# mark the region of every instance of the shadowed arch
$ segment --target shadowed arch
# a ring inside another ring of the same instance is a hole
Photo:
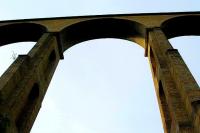
[[[161,27],[166,35],[168,39],[175,37],[189,35],[200,35],[200,16],[194,15],[190,15],[188,16],[184,16],[172,18],[164,22],[161,26]]]
[[[67,27],[66,28],[62,30],[61,35],[63,45],[63,51],[76,44],[81,42],[93,39],[106,38],[116,38],[130,40],[135,42],[144,47],[145,30],[145,26],[137,22],[132,21],[128,20],[121,19],[107,18],[103,18],[101,19],[97,19],[89,20],[77,23]]]
[[[0,46],[2,46],[11,43],[26,41],[36,41],[41,37],[44,32],[46,32],[46,28],[43,26],[38,24],[30,23],[19,23],[15,24],[10,24],[3,26],[0,27]]]

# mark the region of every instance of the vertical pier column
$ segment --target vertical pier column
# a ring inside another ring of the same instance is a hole
[[[160,28],[153,28],[148,31],[148,56],[150,61],[152,73],[158,99],[161,114],[163,123],[164,129],[166,133],[191,133],[197,130],[197,126],[193,126],[199,121],[196,115],[199,107],[198,103],[200,97],[199,92],[198,86],[192,75],[181,57],[177,50],[172,47],[165,35]]]
[[[0,131],[3,133],[29,133],[31,129],[39,111],[43,99],[55,70],[60,58],[56,37],[50,33],[44,33],[37,43],[27,55],[20,55],[10,67],[5,72],[0,79]]]

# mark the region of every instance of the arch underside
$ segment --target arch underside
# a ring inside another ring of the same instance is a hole
[[[26,41],[37,41],[41,37],[44,32],[46,32],[46,28],[43,26],[38,24],[30,23],[18,23],[14,24],[11,24],[3,26],[0,27],[0,46],[1,46],[12,43]]]
[[[70,47],[78,43],[85,41],[94,39],[107,38],[115,38],[128,40],[133,41],[137,43],[141,46],[144,47],[145,29],[143,25],[133,21],[120,19],[106,18],[102,18],[104,19],[97,19],[80,22],[76,24],[70,25],[72,26],[67,27],[61,31],[61,35],[63,47],[63,52]]]
[[[200,35],[200,16],[194,15],[187,15],[189,16],[184,16],[172,18],[164,22],[161,26],[162,29],[166,35],[166,36],[168,39],[180,36],[193,35]]]

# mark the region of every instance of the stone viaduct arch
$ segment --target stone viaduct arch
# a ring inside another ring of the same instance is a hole
[[[42,35],[46,30],[47,29],[43,26],[38,24],[30,23],[18,23],[14,24],[8,24],[0,27],[0,37],[1,35],[0,42],[1,42],[0,44],[1,46],[4,45],[11,43],[19,42],[24,41],[37,41]]]
[[[93,39],[106,38],[115,38],[124,39],[132,41],[134,41],[143,47],[144,46],[145,26],[137,22],[135,22],[130,20],[111,18],[103,18],[99,19],[96,19],[88,20],[73,24],[65,28],[61,31],[63,37],[61,37],[66,39],[63,42],[63,51],[64,51],[71,46],[81,42]],[[139,38],[142,40],[140,42],[136,39]],[[81,32],[76,32],[79,31]]]
[[[63,52],[77,43],[91,39],[112,37],[115,38],[126,39],[137,43],[145,49],[145,56],[149,58],[154,83],[165,133],[200,133],[200,89],[179,53],[178,50],[174,49],[168,41],[168,38],[185,35],[199,35],[200,31],[200,12],[182,12],[177,13],[126,14],[114,15],[85,16],[73,17],[48,18],[34,19],[0,21],[0,46],[6,45],[10,43],[25,41],[38,41],[27,55],[20,55],[10,67],[5,72],[0,79],[0,131],[4,133],[25,133],[29,132],[39,111],[41,104],[59,60],[64,58]]]

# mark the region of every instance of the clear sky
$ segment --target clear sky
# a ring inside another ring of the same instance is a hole
[[[138,45],[132,42],[123,40],[122,39],[104,39],[92,40],[80,43],[67,50],[64,54],[65,59],[60,61],[44,100],[41,110],[33,127],[31,133],[163,133],[162,126],[150,70],[147,58],[144,57],[144,50]],[[165,1],[153,0],[149,1],[145,0],[74,0],[58,0],[54,1],[44,0],[14,0],[10,1],[2,0],[0,3],[0,20],[49,17],[109,14],[137,13],[148,12],[155,12],[200,11],[200,1],[196,0],[169,0]],[[200,82],[200,73],[198,69],[200,65],[198,62],[200,55],[198,51],[200,51],[200,37],[187,37],[174,38],[169,41],[179,50],[199,84]],[[17,43],[6,46],[0,48],[0,75],[4,71],[13,60],[12,57],[13,52],[19,54],[23,54],[28,52],[35,43]]]

